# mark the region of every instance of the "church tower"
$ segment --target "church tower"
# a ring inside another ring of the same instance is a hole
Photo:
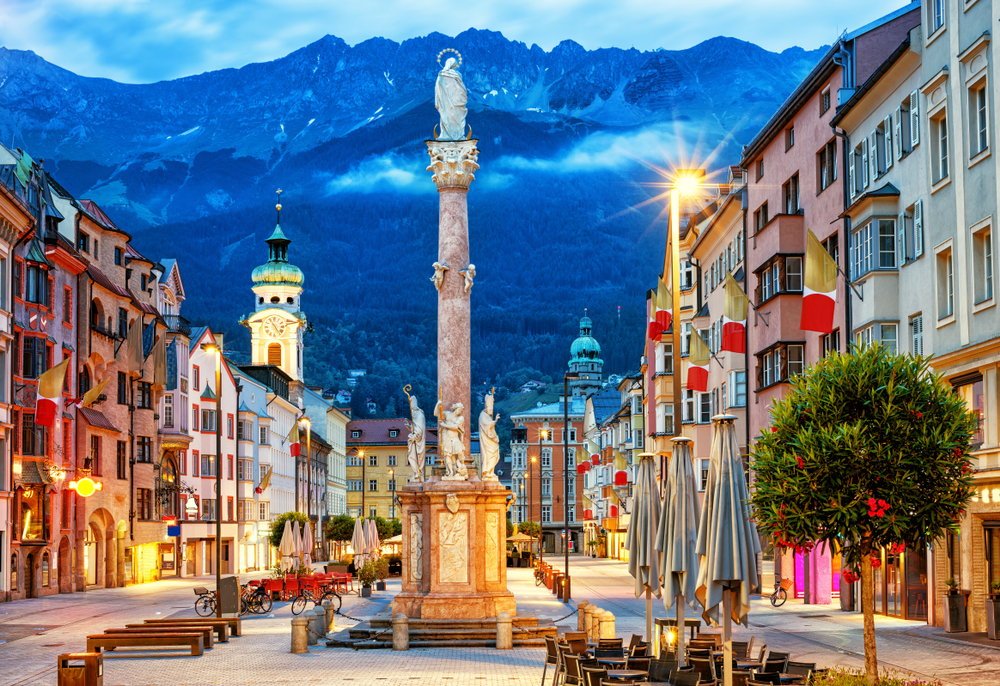
[[[266,263],[255,268],[252,273],[255,313],[241,322],[251,330],[252,365],[274,365],[290,376],[293,381],[303,381],[303,337],[306,331],[307,320],[300,308],[300,299],[304,284],[304,276],[301,270],[288,262],[288,249],[290,242],[280,227],[281,204],[277,204],[278,221],[272,234],[266,241],[269,247],[269,258]]]
[[[580,378],[570,381],[569,385],[572,395],[580,395],[585,397],[601,389],[603,364],[601,357],[601,346],[592,335],[592,320],[585,315],[580,321],[580,335],[571,345],[571,357],[568,364],[569,371],[578,373]]]

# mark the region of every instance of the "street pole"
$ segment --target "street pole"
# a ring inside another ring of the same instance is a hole
[[[673,373],[673,413],[671,433],[674,437],[680,435],[682,405],[681,348],[680,295],[680,286],[679,215],[680,191],[675,183],[670,189],[670,221],[671,297],[672,301],[671,330]]]

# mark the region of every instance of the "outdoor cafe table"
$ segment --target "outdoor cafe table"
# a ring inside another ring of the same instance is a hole
[[[662,627],[676,627],[677,623],[676,618],[661,617],[654,619],[654,624],[658,627],[657,632],[658,635],[662,634]],[[684,626],[691,629],[691,639],[695,639],[698,630],[700,630],[702,623],[700,619],[696,618],[685,618]]]
[[[611,669],[606,671],[609,679],[620,680],[634,679],[648,676],[648,672],[643,670],[621,669]]]
[[[627,663],[627,659],[623,658],[612,658],[602,657],[600,658],[596,658],[596,660],[599,664],[611,666],[620,665],[624,667]]]

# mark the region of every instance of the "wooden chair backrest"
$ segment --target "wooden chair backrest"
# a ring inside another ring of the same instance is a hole
[[[600,668],[596,669],[587,667],[581,667],[585,682],[584,686],[601,686],[602,680],[607,679],[608,674],[606,669]]]
[[[786,667],[786,673],[798,675],[807,675],[816,669],[816,663],[808,663],[804,662],[788,661]]]

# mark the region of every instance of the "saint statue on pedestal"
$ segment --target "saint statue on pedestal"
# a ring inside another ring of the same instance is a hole
[[[453,56],[447,59],[442,70],[438,74],[435,87],[435,106],[440,114],[440,129],[436,139],[444,141],[459,141],[467,139],[466,126],[467,102],[468,98],[467,92],[457,67],[461,65],[461,56],[458,52],[451,49],[447,49],[441,53],[450,51],[458,55],[458,61]]]
[[[417,397],[408,393],[409,385],[403,389],[408,395],[411,412],[411,420],[406,422],[409,432],[407,446],[407,463],[413,471],[413,475],[408,483],[424,482],[423,473],[424,469],[426,444],[425,440],[426,422],[423,410],[419,407]]]
[[[494,469],[499,462],[500,454],[499,439],[495,428],[500,415],[493,417],[494,397],[492,390],[485,398],[485,406],[479,417],[479,432],[481,463],[481,481],[499,481],[498,477],[494,474]]]
[[[439,432],[440,450],[445,466],[446,473],[441,479],[446,480],[467,480],[468,472],[465,464],[464,441],[464,423],[463,412],[464,408],[461,403],[455,403],[450,410],[445,410],[440,399],[435,409],[435,414],[439,419]]]

